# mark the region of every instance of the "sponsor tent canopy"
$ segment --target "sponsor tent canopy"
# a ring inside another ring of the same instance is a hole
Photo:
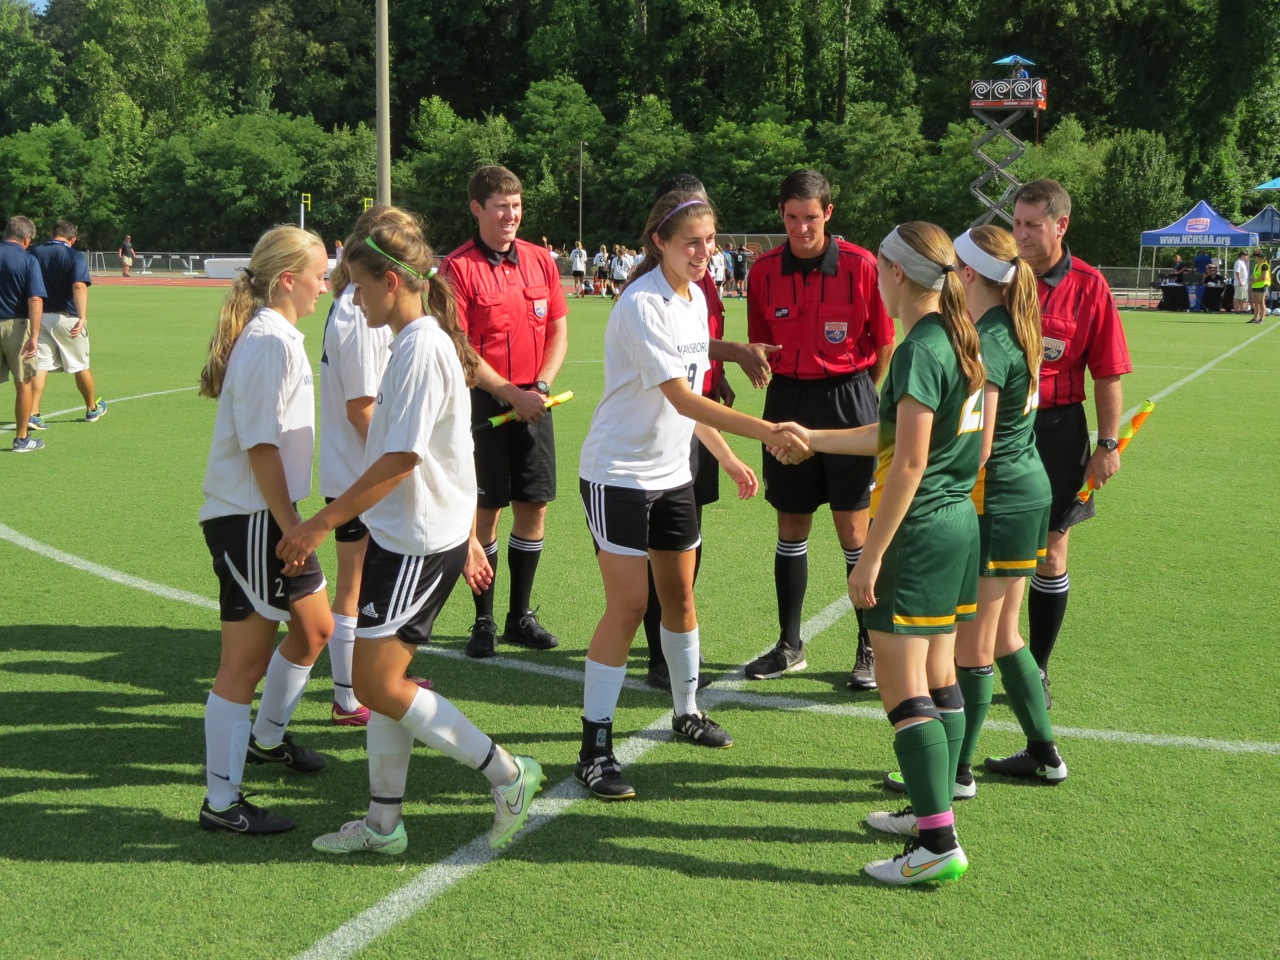
[[[1256,232],[1260,240],[1265,243],[1272,243],[1280,241],[1280,212],[1273,205],[1268,204],[1263,210],[1239,227],[1242,231],[1249,231]]]
[[[1151,277],[1154,281],[1156,250],[1164,248],[1200,247],[1205,248],[1256,247],[1259,242],[1258,234],[1235,227],[1218,213],[1205,201],[1199,201],[1191,211],[1172,223],[1160,229],[1141,232],[1139,264],[1139,278],[1143,262],[1145,248],[1152,247]]]

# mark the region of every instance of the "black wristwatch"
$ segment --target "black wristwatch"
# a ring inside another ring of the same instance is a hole
[[[533,389],[545,395],[549,396],[551,387],[545,380],[538,380],[533,384]]]
[[[1100,437],[1097,442],[1097,446],[1110,452],[1117,450],[1118,446],[1118,442],[1115,438],[1107,437]]]

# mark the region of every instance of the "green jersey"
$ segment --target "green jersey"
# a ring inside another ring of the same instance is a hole
[[[982,389],[970,392],[940,315],[930,314],[918,321],[894,353],[881,390],[880,419],[878,434],[878,460],[870,508],[874,518],[888,471],[894,457],[898,402],[908,395],[934,412],[926,468],[905,519],[916,519],[949,505],[969,500],[975,482],[981,450],[981,429]]]
[[[987,382],[999,388],[1001,393],[997,408],[992,450],[973,490],[973,498],[979,514],[1020,512],[1051,503],[1051,493],[1046,473],[1035,444],[1034,427],[1039,400],[1038,386],[1032,382],[1025,353],[1017,338],[1012,317],[1002,305],[986,311],[977,323]]]

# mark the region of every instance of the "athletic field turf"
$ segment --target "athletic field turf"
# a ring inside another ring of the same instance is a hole
[[[542,654],[506,647],[490,662],[462,658],[472,602],[456,591],[414,667],[506,747],[538,757],[550,776],[529,831],[496,858],[482,843],[493,813],[484,777],[419,747],[411,769],[406,813],[410,850],[396,859],[328,860],[310,848],[312,838],[364,813],[367,794],[363,731],[330,726],[328,659],[321,657],[292,731],[331,758],[326,772],[305,778],[246,770],[246,789],[300,827],[271,839],[204,833],[195,822],[203,791],[203,705],[219,659],[214,577],[195,519],[215,407],[193,390],[222,290],[96,286],[91,294],[92,365],[111,410],[101,423],[85,424],[70,377],[50,377],[44,452],[10,457],[11,421],[0,415],[0,567],[6,599],[0,618],[0,943],[5,958],[551,957],[1175,958],[1276,956],[1280,844],[1271,821],[1280,791],[1276,588],[1280,334],[1227,315],[1126,314],[1135,374],[1125,378],[1126,409],[1151,396],[1160,404],[1099,501],[1100,517],[1073,533],[1071,608],[1054,663],[1053,714],[1071,778],[1059,788],[1004,782],[978,772],[978,798],[957,805],[958,831],[973,867],[958,885],[886,890],[863,877],[863,863],[895,854],[901,845],[864,827],[866,813],[899,805],[878,783],[893,763],[889,729],[875,696],[846,691],[854,620],[844,596],[844,564],[826,514],[815,523],[806,609],[809,669],[776,682],[743,683],[741,666],[775,641],[773,513],[765,502],[725,499],[707,510],[699,608],[708,671],[723,675],[701,702],[736,738],[734,749],[716,752],[670,741],[670,697],[643,687],[644,656],[636,656],[616,721],[618,745],[640,799],[611,807],[583,795],[570,776],[578,745],[583,653],[603,600],[576,488],[577,452],[602,385],[601,342],[608,301],[572,301],[570,358],[555,386],[578,397],[558,410],[561,498],[552,508],[534,602],[562,645]],[[1000,688],[977,759],[1022,746]],[[762,396],[731,371],[742,409],[759,412]],[[301,325],[316,359],[326,303]],[[745,338],[745,306],[729,302],[729,337]],[[507,571],[501,569],[497,607],[507,604]],[[758,466],[754,444],[737,442],[744,459]]]

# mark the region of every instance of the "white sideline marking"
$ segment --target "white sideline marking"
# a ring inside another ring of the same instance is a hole
[[[108,401],[108,406],[124,402],[197,390],[199,386],[191,386],[180,388],[112,399]],[[84,411],[85,407],[77,406],[69,409],[57,411],[44,415],[48,418],[57,417]],[[7,424],[0,428],[0,432],[16,430],[16,425]]]

